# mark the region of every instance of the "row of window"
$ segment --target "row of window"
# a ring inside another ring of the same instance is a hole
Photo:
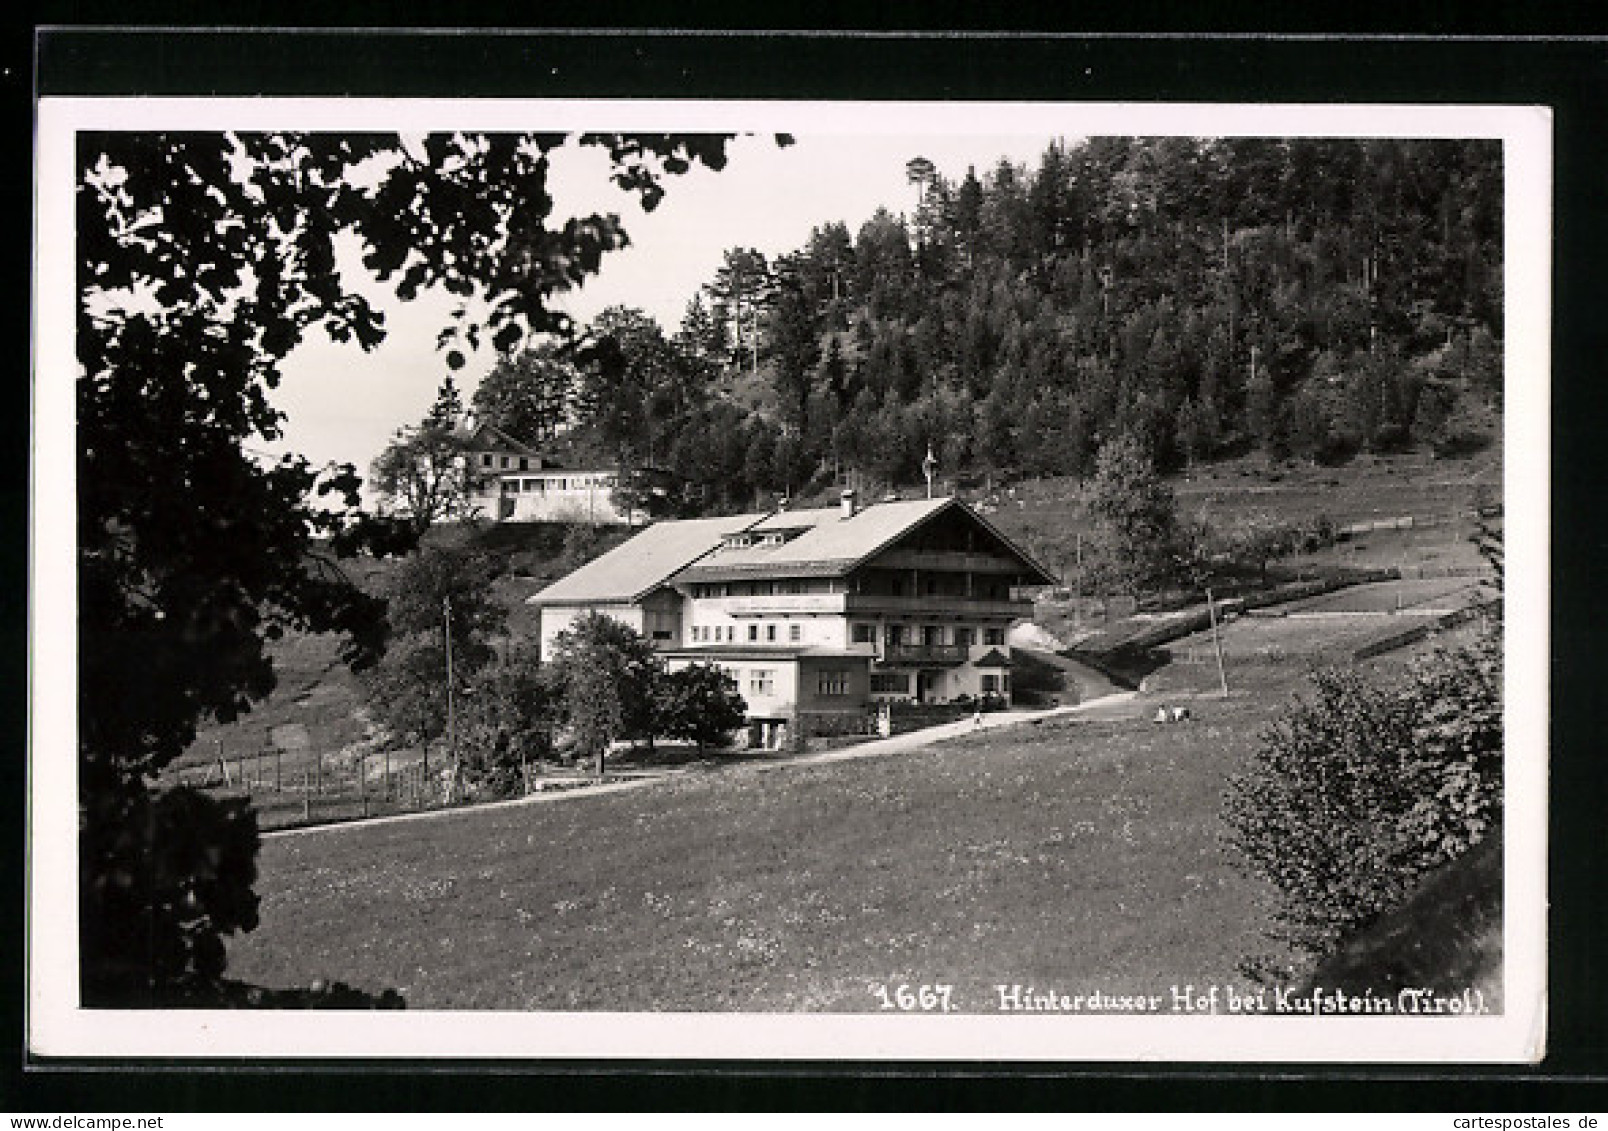
[[[955,626],[951,628],[941,625],[910,626],[898,624],[884,625],[883,639],[888,646],[915,643],[926,645],[951,645],[968,648],[977,641],[977,630],[967,626]],[[854,643],[876,643],[876,624],[855,622],[852,627],[852,639]],[[1005,642],[1005,629],[1001,627],[984,627],[981,631],[983,644],[991,646],[1003,646]]]
[[[753,596],[793,595],[839,592],[842,584],[835,579],[782,579],[720,583],[697,583],[692,586],[692,597],[700,599]]]
[[[978,640],[978,630],[967,626],[924,625],[920,626],[890,624],[883,627],[883,642],[888,645],[919,644],[927,646],[951,645],[962,648],[971,648]],[[739,627],[731,624],[721,625],[693,625],[691,629],[692,641],[696,643],[735,643],[739,641]],[[780,643],[783,639],[779,624],[754,622],[743,626],[741,639],[749,643]],[[876,644],[876,624],[855,621],[851,629],[852,642],[858,644]],[[1005,629],[1001,627],[986,627],[981,630],[982,644],[989,646],[1003,646],[1006,641]],[[787,643],[799,643],[802,639],[802,626],[796,622],[785,625]]]
[[[611,487],[617,482],[614,476],[580,476],[556,479],[529,479],[525,480],[507,479],[502,481],[501,486],[503,494],[517,494],[522,490],[527,493],[545,493],[549,491],[564,491]]]
[[[481,453],[481,465],[485,468],[491,468],[499,465],[497,462],[500,458],[500,469],[511,469],[513,465],[513,460],[517,458],[517,469],[522,471],[529,470],[529,457],[512,457],[505,455],[498,457],[490,453]]]
[[[846,696],[849,692],[849,672],[845,670],[821,670],[818,674],[817,690],[820,697],[839,697]]]
[[[780,546],[800,531],[783,531],[748,532],[725,536],[721,545],[725,549],[742,549],[756,546],[761,547]]]
[[[912,675],[906,672],[876,672],[871,675],[870,689],[873,694],[911,695]],[[981,676],[981,691],[985,694],[1009,694],[1009,676],[1005,674],[996,674],[986,673]]]
[[[691,629],[693,643],[737,642],[737,625],[694,625]],[[750,643],[780,643],[779,626],[773,623],[767,624],[751,623],[746,626],[746,641]],[[802,639],[802,626],[796,623],[787,625],[786,641],[790,643],[799,643]]]

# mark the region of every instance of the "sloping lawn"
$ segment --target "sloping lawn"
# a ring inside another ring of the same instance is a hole
[[[1256,728],[1283,696],[1248,695],[1223,702],[1198,701],[1193,722],[1163,727],[1139,720],[1045,723],[972,736],[911,753],[829,764],[739,768],[689,775],[635,791],[268,840],[260,856],[263,926],[231,945],[231,977],[280,988],[331,978],[369,989],[397,988],[414,1009],[873,1011],[873,983],[951,983],[958,1010],[993,1011],[996,982],[1166,994],[1170,984],[1242,983],[1234,968],[1241,955],[1264,950],[1262,887],[1237,873],[1219,843],[1218,805],[1226,777],[1249,751]]]

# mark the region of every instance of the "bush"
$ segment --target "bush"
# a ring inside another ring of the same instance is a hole
[[[695,664],[685,668],[658,675],[654,690],[659,727],[666,736],[695,742],[701,751],[704,747],[723,747],[730,744],[732,733],[743,725],[748,705],[738,692],[736,680],[712,664]]]
[[[1248,772],[1233,779],[1224,801],[1229,840],[1252,871],[1273,882],[1279,897],[1275,938],[1310,954],[1323,954],[1403,900],[1424,873],[1457,857],[1479,842],[1500,818],[1502,745],[1499,642],[1493,632],[1471,647],[1437,654],[1417,667],[1403,684],[1384,687],[1349,669],[1314,672],[1312,696],[1298,699],[1265,733]]]

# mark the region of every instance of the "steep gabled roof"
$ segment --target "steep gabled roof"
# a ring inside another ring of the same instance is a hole
[[[626,541],[527,599],[533,606],[635,602],[647,596],[673,575],[717,547],[726,535],[746,529],[766,517],[758,514],[653,523]]]
[[[699,560],[672,578],[675,584],[772,577],[843,576],[948,509],[958,509],[980,525],[1044,584],[1054,583],[1055,577],[958,498],[951,498],[888,502],[868,506],[845,519],[838,508],[778,512],[747,529],[751,534],[803,530],[779,545],[759,545],[719,550]]]

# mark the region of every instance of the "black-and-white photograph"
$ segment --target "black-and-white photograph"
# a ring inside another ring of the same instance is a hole
[[[33,763],[30,1042],[53,1055],[779,1057],[1534,1062],[1545,1050],[1545,642],[1548,116],[1516,107],[335,102],[48,99],[41,103],[36,575],[36,732],[76,743],[77,759]]]

